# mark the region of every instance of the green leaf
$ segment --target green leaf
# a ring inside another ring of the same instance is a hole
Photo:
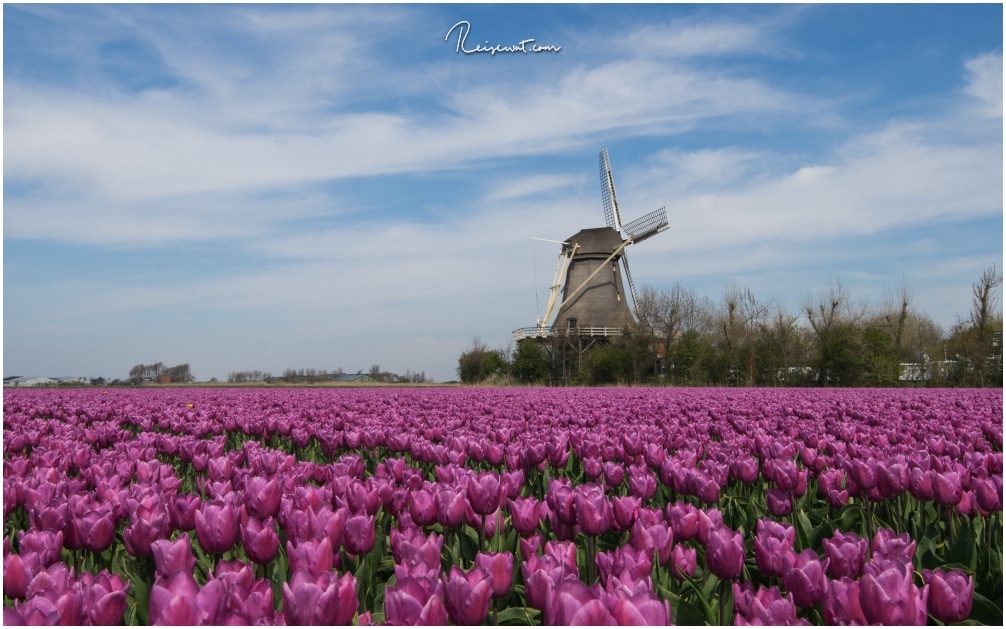
[[[705,613],[689,601],[679,600],[677,606],[672,605],[673,623],[680,626],[688,626],[705,625],[707,621]]]
[[[973,530],[970,524],[964,523],[960,528],[949,554],[948,559],[950,563],[961,563],[973,572],[977,564],[976,543]]]
[[[978,592],[974,592],[972,605],[971,618],[987,625],[1002,625],[1003,621],[1003,611],[990,600]]]
[[[502,625],[528,625],[535,624],[535,620],[542,614],[539,610],[527,607],[509,607],[498,614],[498,623]]]
[[[812,541],[813,528],[807,515],[803,510],[795,514],[797,534],[801,549],[815,548]]]

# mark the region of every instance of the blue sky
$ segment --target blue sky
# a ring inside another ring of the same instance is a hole
[[[946,327],[968,312],[971,285],[985,266],[1003,262],[1002,5],[83,5],[3,5],[4,182],[3,213],[4,375],[77,375],[123,377],[137,363],[189,364],[199,380],[253,368],[279,374],[286,368],[419,370],[440,381],[454,379],[458,355],[478,336],[492,347],[505,346],[515,328],[533,325],[544,302],[558,249],[530,238],[564,239],[582,228],[604,226],[596,157],[607,146],[624,220],[666,206],[671,229],[629,250],[636,286],[670,287],[676,281],[716,301],[734,284],[797,315],[803,300],[839,280],[857,302],[872,304],[903,283],[912,288],[918,308]],[[472,25],[466,45],[511,46],[523,40],[559,47],[559,52],[465,54],[444,36],[461,19]]]

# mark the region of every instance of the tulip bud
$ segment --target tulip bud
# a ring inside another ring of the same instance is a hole
[[[928,594],[927,609],[934,618],[944,623],[955,623],[965,621],[970,615],[973,600],[974,584],[974,577],[966,575],[962,570],[956,569],[947,572],[941,569],[935,571],[923,570],[924,583],[928,586]]]
[[[476,566],[466,573],[456,566],[452,566],[449,574],[442,577],[444,585],[444,603],[449,619],[454,623],[460,625],[479,625],[484,624],[493,592],[493,578],[481,568]]]
[[[739,577],[742,571],[745,557],[744,541],[742,535],[720,524],[720,526],[709,532],[709,539],[706,547],[707,553],[706,558],[709,570],[720,579],[733,579]]]
[[[478,552],[475,559],[475,565],[481,568],[492,578],[494,598],[503,598],[509,595],[512,586],[514,567],[514,556],[511,552],[491,553]]]

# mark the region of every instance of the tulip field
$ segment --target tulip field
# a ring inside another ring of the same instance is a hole
[[[4,623],[37,625],[630,624],[790,625],[1003,623],[1003,396],[1000,390],[545,388],[153,389],[5,390],[3,399]]]

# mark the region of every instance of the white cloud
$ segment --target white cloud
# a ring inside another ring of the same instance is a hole
[[[1003,115],[1003,70],[1002,53],[985,53],[965,62],[966,74],[966,85],[963,91],[975,99],[977,111],[983,116],[992,119],[997,119],[1001,122]]]

